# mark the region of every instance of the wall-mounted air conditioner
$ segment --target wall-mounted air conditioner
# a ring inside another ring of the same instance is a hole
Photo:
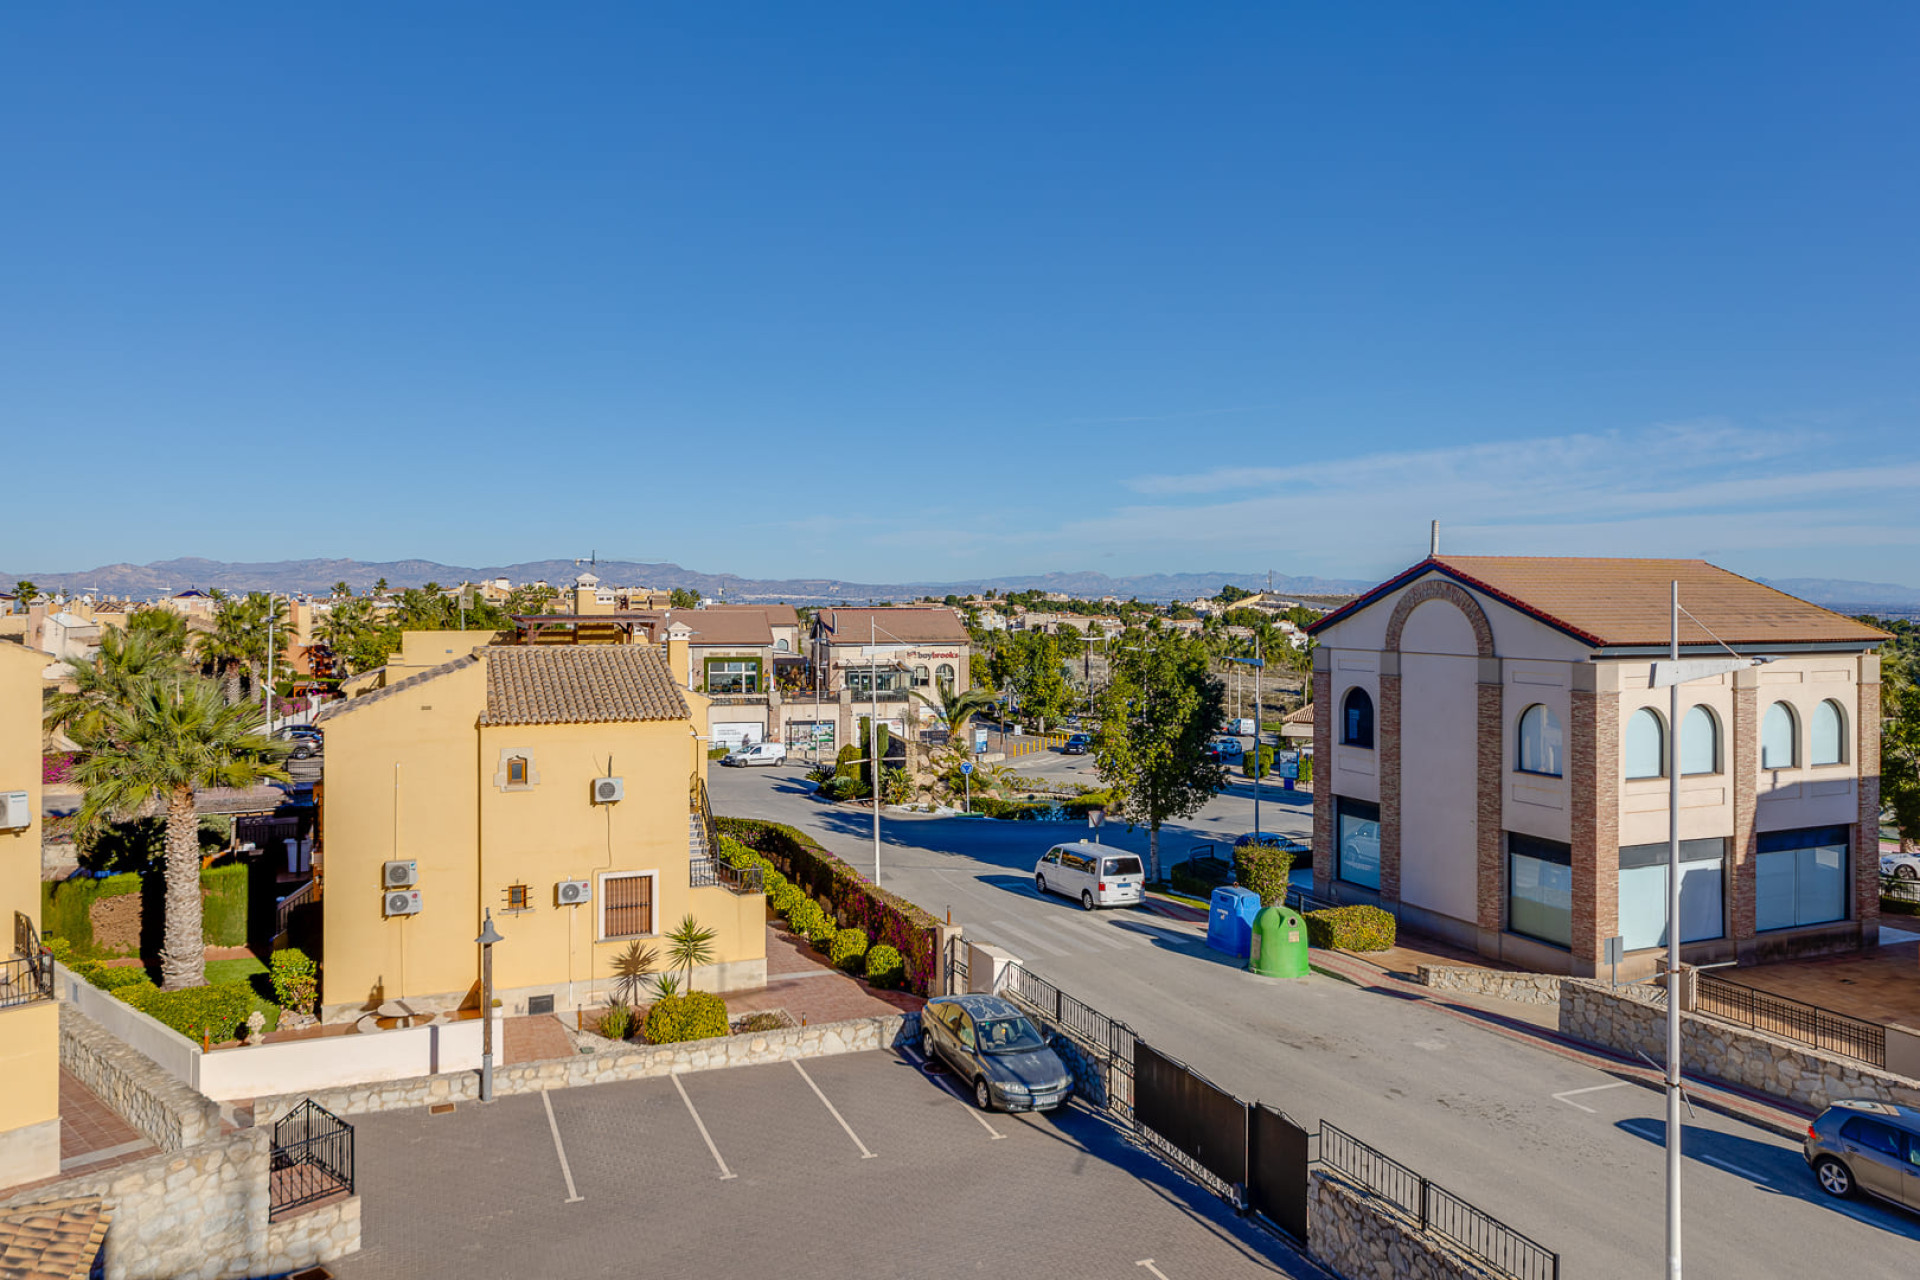
[[[556,900],[561,905],[579,905],[591,902],[591,885],[589,880],[564,880],[556,884]]]
[[[412,915],[420,913],[423,907],[421,891],[415,889],[410,890],[389,890],[384,892],[384,901],[385,915],[389,917]]]
[[[602,777],[594,780],[592,786],[592,801],[596,804],[615,803],[624,797],[624,783],[621,777]]]
[[[29,793],[24,791],[0,792],[0,830],[21,830],[31,825],[32,817]]]
[[[418,881],[417,860],[391,860],[384,863],[383,872],[383,886],[389,889],[410,887],[416,885]]]

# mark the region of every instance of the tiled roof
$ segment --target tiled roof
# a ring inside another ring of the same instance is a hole
[[[1312,703],[1308,703],[1284,716],[1282,722],[1284,724],[1312,724],[1314,720],[1314,707]]]
[[[1711,635],[1683,613],[1679,637],[1684,645],[1712,644],[1714,636],[1730,645],[1807,644],[1877,644],[1888,637],[1881,631],[1699,559],[1671,559],[1445,556],[1428,559],[1316,622],[1308,631],[1315,633],[1433,570],[1535,617],[1595,647],[1640,647],[1666,644],[1670,633],[1670,584],[1678,580],[1681,606],[1712,629]]]
[[[946,606],[887,608],[823,608],[816,615],[837,644],[867,644],[876,633],[880,642],[959,644],[970,643],[970,637],[956,611]]]
[[[83,1280],[91,1274],[94,1261],[99,1254],[113,1215],[97,1197],[43,1203],[0,1211],[0,1280]]]
[[[470,665],[479,659],[470,654],[421,671],[402,680],[362,695],[328,705],[312,717],[316,723],[334,718],[378,702],[442,676]]]
[[[665,625],[682,624],[694,632],[688,642],[695,647],[724,646],[745,646],[764,647],[772,644],[773,639],[766,616],[757,609],[673,609],[665,616]]]
[[[709,604],[699,611],[705,613],[738,610],[750,610],[759,612],[764,615],[770,626],[799,626],[799,619],[797,611],[791,604]]]
[[[635,645],[493,646],[482,651],[487,665],[487,706],[481,722],[500,725],[621,722],[690,719],[690,710],[658,647]]]

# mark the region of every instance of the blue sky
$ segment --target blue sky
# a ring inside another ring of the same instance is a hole
[[[1920,582],[1916,231],[1920,224],[1920,10],[1910,5],[475,5],[13,6],[0,16],[0,412],[13,484],[0,568],[49,571],[164,558],[426,557],[465,565],[573,555],[672,560],[708,571],[895,581],[1091,568],[1110,573],[1252,568],[1372,579],[1418,558],[1435,516],[1456,552],[1705,555],[1746,573]]]

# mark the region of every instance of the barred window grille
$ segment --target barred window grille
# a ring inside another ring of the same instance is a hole
[[[604,875],[602,883],[603,923],[602,936],[608,938],[648,935],[654,932],[653,921],[654,879],[651,874],[616,874]]]

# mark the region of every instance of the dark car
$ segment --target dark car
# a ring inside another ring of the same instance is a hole
[[[1070,735],[1063,746],[1063,754],[1087,754],[1091,747],[1092,739],[1090,734],[1082,732]]]
[[[927,1002],[921,1014],[921,1050],[930,1063],[941,1061],[968,1081],[975,1103],[983,1110],[1045,1110],[1064,1105],[1072,1093],[1073,1076],[1042,1034],[1017,1006],[998,996],[976,994],[935,998]]]
[[[292,759],[306,759],[322,752],[324,740],[322,732],[311,725],[291,725],[282,727],[274,731],[274,738],[291,746],[290,755]]]
[[[1920,1109],[1870,1100],[1838,1100],[1811,1123],[1803,1144],[1803,1153],[1821,1189],[1831,1196],[1846,1198],[1860,1190],[1911,1209],[1920,1210]]]

